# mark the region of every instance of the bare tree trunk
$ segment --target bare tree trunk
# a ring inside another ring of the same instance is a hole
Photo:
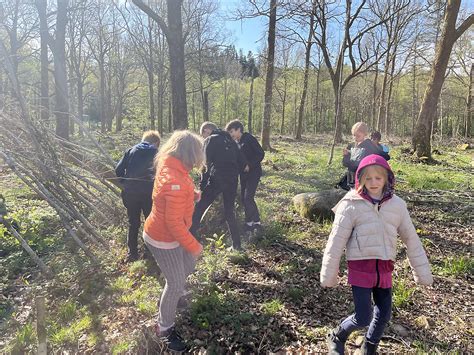
[[[277,1],[275,0],[270,0],[270,12],[268,36],[267,70],[266,76],[265,89],[264,108],[262,129],[261,136],[261,142],[263,150],[271,150],[270,138],[271,132],[271,121],[272,101],[272,97],[274,73],[274,65],[275,45],[276,31]]]
[[[150,125],[151,129],[155,130],[155,112],[154,91],[154,81],[153,64],[149,64],[151,65],[147,71],[148,84],[149,100],[149,113]]]
[[[316,87],[316,101],[314,107],[316,113],[315,116],[315,123],[314,132],[315,134],[318,130],[321,131],[322,125],[322,117],[321,110],[322,104],[321,106],[320,89],[321,82],[320,69],[321,65],[319,60],[318,70],[317,68]],[[319,130],[318,127],[318,122],[319,124]]]
[[[293,126],[292,133],[295,134],[296,134],[297,127],[297,123],[298,119],[297,120],[298,108],[297,102],[298,96],[298,85],[297,87],[298,82],[298,78],[299,77],[295,76],[295,86],[296,88],[295,93],[293,97]]]
[[[46,10],[46,1],[37,1],[37,6],[39,15],[40,27],[40,75],[41,79],[40,88],[41,101],[40,99],[41,110],[40,116],[42,121],[45,122],[49,119],[49,71],[48,48],[48,42],[49,36]]]
[[[282,101],[282,113],[280,130],[280,134],[283,135],[284,133],[285,122],[286,104],[288,80],[287,79],[286,75],[285,73],[284,82],[284,89]]]
[[[447,67],[452,49],[455,42],[474,22],[474,14],[471,15],[456,29],[456,22],[459,11],[461,0],[448,0],[440,42],[437,46],[437,49],[430,77],[427,86],[419,115],[412,142],[413,148],[418,157],[426,157],[431,160],[431,139],[430,141],[433,120],[436,114],[436,109],[442,86],[444,82]]]
[[[304,110],[307,93],[308,82],[311,50],[312,44],[313,44],[312,39],[313,34],[314,18],[315,7],[313,6],[311,11],[308,36],[306,48],[305,59],[305,64],[302,95],[299,108],[298,125],[295,137],[297,140],[301,140],[302,136],[302,129]]]
[[[397,46],[395,46],[394,52],[391,63],[390,76],[389,89],[388,89],[386,105],[385,110],[385,129],[386,129],[384,133],[386,135],[390,132],[392,132],[391,111],[391,108],[393,88],[394,80],[395,80],[394,76],[395,70],[396,56]]]
[[[209,105],[208,96],[208,92],[209,91],[205,90],[203,92],[203,120],[205,121],[209,121]]]
[[[193,130],[196,131],[196,117],[195,100],[195,91],[193,86],[192,97],[192,102],[191,106],[192,114]]]
[[[388,75],[390,67],[390,58],[391,52],[390,53],[391,42],[391,38],[389,38],[389,44],[384,65],[384,69],[383,80],[381,89],[380,100],[379,108],[377,118],[377,130],[386,133],[385,119],[384,115],[386,111],[385,108],[386,93],[386,89],[388,81]]]
[[[182,0],[167,0],[167,8],[169,32],[168,36],[168,45],[170,58],[170,75],[172,91],[173,113],[173,119],[174,129],[184,129],[188,128],[186,91],[184,57],[184,41],[182,31],[182,23],[181,12]]]
[[[68,84],[66,63],[65,42],[66,27],[68,19],[68,0],[57,0],[57,4],[58,6],[54,44],[51,49],[53,53],[54,61],[55,94],[56,134],[61,137],[67,140],[69,139],[69,109]]]
[[[473,108],[472,109],[473,94],[474,88],[473,90],[474,70],[474,63],[471,64],[470,73],[469,87],[468,91],[466,103],[465,126],[465,137],[467,138],[471,137],[472,118],[472,114]]]
[[[252,123],[253,116],[252,118],[253,112],[253,107],[254,87],[254,70],[252,67],[251,79],[249,95],[248,110],[248,131],[251,135],[252,133]]]
[[[168,131],[170,134],[173,130],[173,122],[172,117],[173,119],[172,112],[172,99],[171,101],[169,97],[168,102]]]
[[[154,61],[153,50],[152,31],[151,20],[149,17],[148,36],[148,64],[147,75],[148,79],[149,99],[149,104],[150,126],[153,131],[156,126],[155,102],[154,91]]]
[[[228,80],[227,75],[226,73],[224,80],[224,110],[223,114],[224,122],[227,122],[227,111],[228,93]]]
[[[375,65],[375,72],[372,90],[372,102],[371,121],[371,127],[375,127],[376,125],[376,116],[377,96],[377,87],[379,70],[378,69],[378,65],[379,64]]]
[[[170,76],[172,96],[172,116],[174,129],[184,129],[188,128],[187,102],[186,95],[185,69],[184,62],[184,47],[183,30],[181,9],[183,0],[167,0],[167,25],[162,18],[141,0],[131,0],[137,6],[149,16],[158,24],[165,35],[168,43],[170,70]]]
[[[412,72],[412,120],[411,135],[413,136],[414,134],[417,115],[418,109],[418,98],[417,91],[416,74],[417,76],[416,67],[416,49],[414,53]]]

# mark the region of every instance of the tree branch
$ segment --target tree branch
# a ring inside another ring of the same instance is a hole
[[[457,40],[468,28],[474,24],[474,14],[471,14],[468,18],[464,20],[461,24],[456,30],[456,35],[455,40]]]
[[[132,2],[150,17],[158,24],[167,38],[169,38],[169,29],[166,23],[163,18],[154,11],[147,5],[140,0],[132,0]]]

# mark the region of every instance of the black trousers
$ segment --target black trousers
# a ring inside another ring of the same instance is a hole
[[[240,175],[241,189],[241,200],[244,207],[245,213],[245,222],[260,222],[260,218],[259,211],[257,205],[255,201],[255,196],[258,185],[261,177],[261,172],[252,172],[242,174]]]
[[[127,242],[128,248],[128,255],[138,257],[138,235],[141,222],[141,214],[143,213],[145,220],[151,212],[152,206],[152,190],[144,191],[135,191],[126,189],[122,191],[122,200],[127,210],[128,220],[129,226]]]
[[[197,238],[199,238],[198,232],[200,227],[201,219],[208,208],[221,193],[223,194],[223,199],[225,219],[232,238],[232,244],[234,248],[241,248],[241,241],[235,215],[235,200],[237,192],[238,176],[231,177],[220,178],[210,177],[210,183],[202,190],[201,200],[196,204],[192,220],[192,225],[189,231]]]

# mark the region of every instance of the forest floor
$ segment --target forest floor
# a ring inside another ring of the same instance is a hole
[[[276,152],[268,153],[264,162],[264,174],[257,196],[264,226],[263,233],[245,244],[246,254],[232,254],[226,250],[223,224],[215,205],[205,220],[206,250],[188,284],[193,296],[189,307],[180,314],[177,326],[193,353],[221,353],[226,352],[259,353],[292,351],[325,352],[325,334],[353,309],[350,289],[344,275],[335,289],[322,289],[318,280],[322,254],[331,226],[330,221],[318,223],[303,219],[293,212],[291,199],[295,194],[332,188],[344,170],[339,164],[340,149],[335,152],[336,159],[329,169],[326,165],[329,153],[329,137],[317,137],[298,142],[285,138],[272,142]],[[65,242],[57,217],[51,209],[18,181],[8,170],[0,171],[0,191],[6,198],[11,215],[19,224],[23,235],[57,276],[50,281],[41,277],[27,256],[10,236],[0,230],[0,353],[34,352],[36,348],[35,314],[34,297],[41,294],[47,298],[47,325],[49,348],[56,353],[153,353],[161,351],[150,335],[163,282],[154,263],[145,259],[124,265],[125,224],[103,231],[115,249],[120,250],[120,257],[104,256],[100,267],[91,265],[72,243]],[[393,147],[391,163],[397,179],[397,193],[406,200],[413,220],[431,261],[435,280],[432,287],[420,287],[415,284],[406,258],[405,249],[400,246],[394,274],[394,309],[392,319],[380,346],[381,353],[474,353],[474,288],[473,231],[472,217],[474,196],[472,181],[474,151],[446,147],[438,147],[437,164],[427,165],[414,161],[405,151],[403,144]],[[345,349],[356,351],[360,333],[352,336]],[[242,221],[241,206],[237,211]]]

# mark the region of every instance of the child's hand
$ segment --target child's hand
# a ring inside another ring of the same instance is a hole
[[[414,275],[415,281],[417,284],[425,286],[429,286],[433,284],[433,277],[431,273],[430,274],[422,275]]]
[[[202,255],[203,249],[203,248],[202,244],[199,244],[199,248],[197,252],[192,254],[196,260]]]
[[[199,202],[201,198],[201,191],[199,190],[195,190],[194,193],[194,200],[195,202]]]
[[[326,279],[321,282],[321,286],[324,288],[332,288],[337,286],[338,284],[338,283],[337,276],[335,280],[328,280]]]
[[[249,165],[246,165],[244,169],[244,172],[248,173],[250,169]]]

